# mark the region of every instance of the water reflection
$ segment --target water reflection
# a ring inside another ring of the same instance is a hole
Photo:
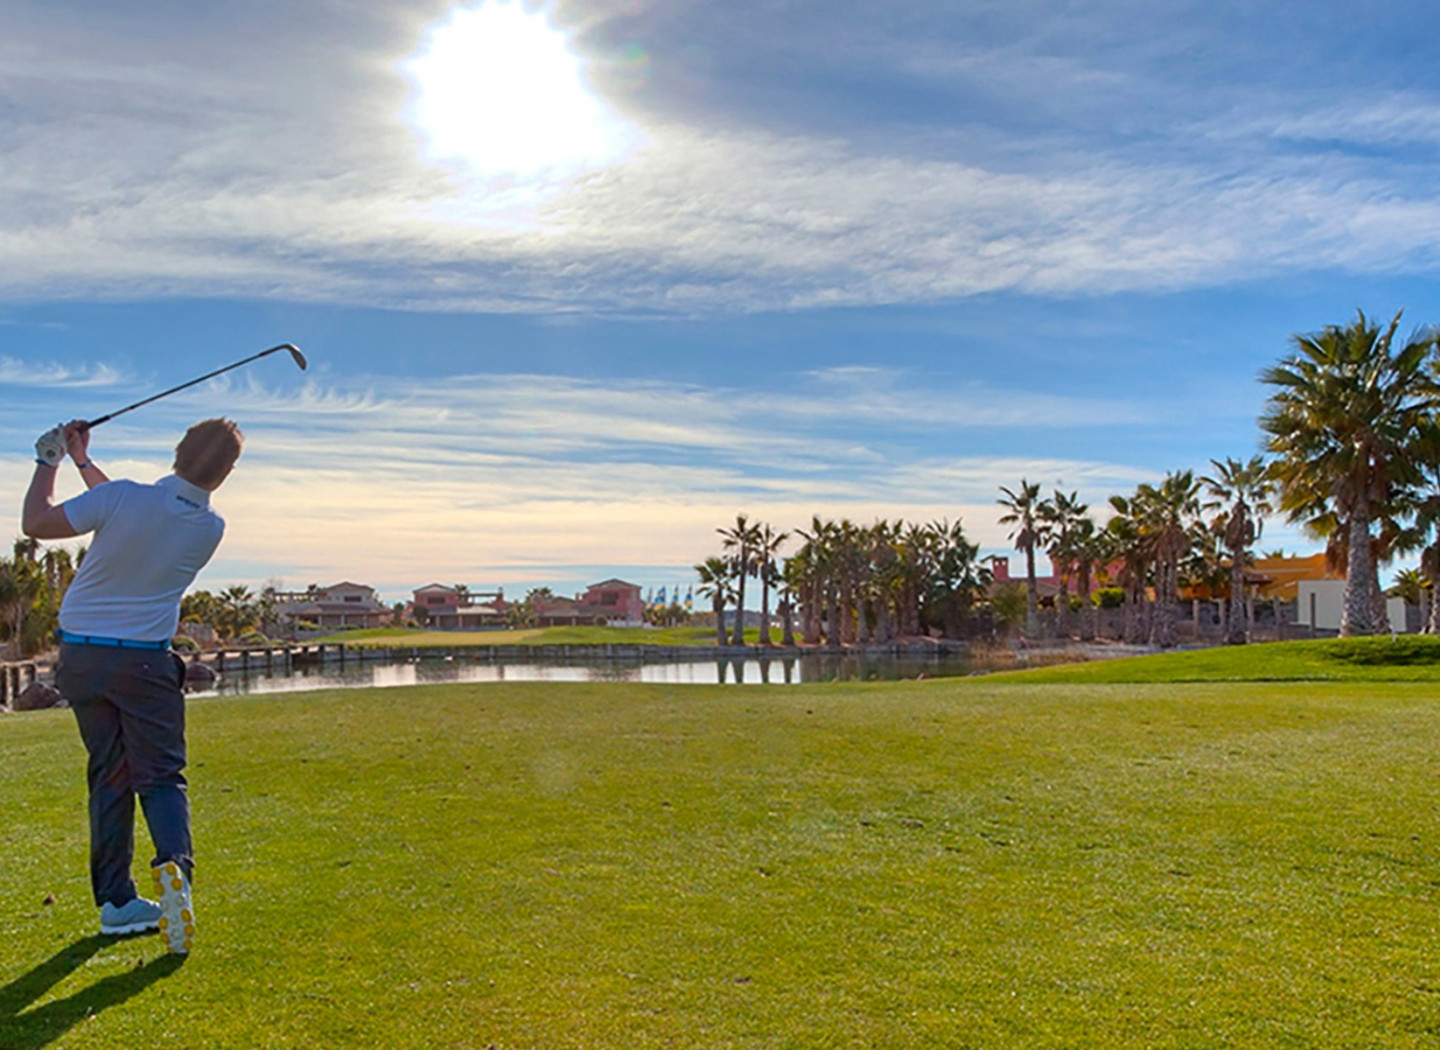
[[[558,661],[546,660],[500,662],[446,658],[393,661],[355,661],[289,669],[256,668],[248,672],[228,670],[215,687],[194,695],[242,695],[338,688],[385,688],[422,684],[542,681],[565,682],[616,682],[682,684],[788,685],[817,682],[897,680],[922,677],[943,677],[969,674],[976,666],[960,657],[870,657],[834,654],[765,658],[720,658],[712,660],[647,663],[631,660]]]

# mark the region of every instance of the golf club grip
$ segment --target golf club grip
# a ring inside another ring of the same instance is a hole
[[[82,432],[87,431],[113,418],[113,413],[98,418],[94,420],[81,422],[79,426]]]

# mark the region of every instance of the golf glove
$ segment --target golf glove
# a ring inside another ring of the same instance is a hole
[[[38,459],[53,467],[58,466],[64,458],[66,451],[66,444],[64,438],[63,427],[57,426],[38,437],[35,446]]]

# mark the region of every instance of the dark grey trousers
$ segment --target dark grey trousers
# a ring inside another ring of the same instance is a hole
[[[135,800],[138,796],[156,853],[152,866],[174,859],[190,874],[193,864],[187,782],[182,772],[186,764],[184,681],[184,663],[172,652],[63,644],[56,670],[56,687],[73,708],[88,757],[91,880],[95,903],[122,905],[138,896],[131,873],[134,851]]]

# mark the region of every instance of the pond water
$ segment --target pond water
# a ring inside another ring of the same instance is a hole
[[[384,688],[422,684],[536,681],[764,685],[862,680],[889,681],[927,677],[951,677],[969,674],[983,668],[962,656],[873,656],[809,654],[797,657],[756,658],[658,662],[542,659],[504,662],[458,658],[425,658],[390,661],[348,661],[285,669],[254,668],[249,671],[227,670],[214,688],[193,692],[195,696],[238,695],[362,687]]]

